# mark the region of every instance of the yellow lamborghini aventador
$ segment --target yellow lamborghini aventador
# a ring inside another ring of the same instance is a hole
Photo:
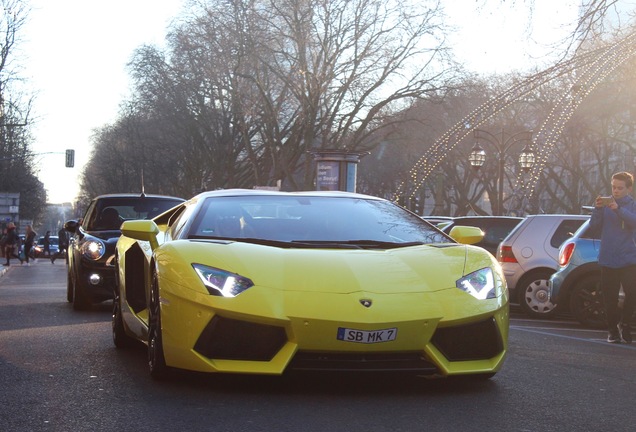
[[[117,279],[112,326],[115,346],[125,347],[137,340],[147,344],[149,369],[153,377],[163,377],[173,368],[215,373],[282,374],[288,370],[353,371],[404,371],[438,377],[466,374],[490,377],[502,367],[508,344],[508,294],[499,265],[488,251],[468,244],[478,241],[483,235],[477,227],[455,227],[449,237],[418,216],[387,200],[345,192],[303,192],[291,193],[254,190],[223,190],[203,193],[150,220],[124,221],[116,252]]]

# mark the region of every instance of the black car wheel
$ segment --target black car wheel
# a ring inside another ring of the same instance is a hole
[[[73,309],[79,311],[90,309],[91,303],[87,295],[85,286],[78,279],[77,275],[74,275],[73,280]]]
[[[600,285],[600,274],[593,274],[587,276],[576,284],[571,290],[569,302],[570,310],[575,319],[585,326],[593,328],[606,328],[606,321],[604,303],[603,297]]]
[[[73,301],[73,294],[74,290],[71,273],[67,269],[67,301],[70,303],[74,302]]]
[[[112,326],[112,334],[114,345],[118,348],[127,348],[133,346],[135,342],[135,339],[131,338],[125,331],[121,309],[121,300],[119,294],[117,294],[114,299],[113,303]]]
[[[151,377],[155,379],[163,379],[167,377],[169,370],[166,365],[163,350],[161,327],[161,319],[159,293],[158,278],[155,272],[153,276],[150,296],[149,309],[148,361],[149,368]]]
[[[549,299],[549,279],[553,272],[541,270],[522,277],[517,286],[519,293],[519,303],[526,314],[535,318],[545,318],[555,316],[557,307]]]

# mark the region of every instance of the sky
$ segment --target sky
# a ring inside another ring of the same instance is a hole
[[[184,8],[186,0],[30,0],[31,11],[20,40],[20,57],[24,76],[35,94],[34,111],[33,145],[40,178],[47,190],[50,203],[72,202],[77,194],[80,174],[91,153],[90,140],[92,131],[116,120],[120,103],[129,95],[129,81],[126,66],[136,48],[144,44],[163,45],[169,23]],[[482,7],[484,0],[444,0],[450,23],[457,27],[450,40],[459,58],[468,69],[484,73],[494,72],[501,73],[524,67],[534,57],[528,57],[528,51],[536,52],[545,42],[562,37],[565,23],[576,15],[576,0],[535,0],[536,8],[534,15],[530,17],[523,1],[488,1],[489,7]],[[65,149],[75,149],[75,168],[64,168]],[[535,40],[528,37],[529,24]]]
[[[93,130],[116,120],[120,103],[129,93],[129,84],[126,66],[136,48],[144,44],[163,45],[169,23],[183,7],[184,0],[30,0],[29,19],[23,30],[20,46],[23,68],[22,74],[28,79],[35,94],[34,111],[35,126],[32,132],[35,139],[33,151],[40,154],[36,159],[40,172],[39,178],[47,188],[49,203],[72,202],[78,192],[79,175],[90,154],[90,138]],[[65,149],[75,149],[75,168],[65,168]]]

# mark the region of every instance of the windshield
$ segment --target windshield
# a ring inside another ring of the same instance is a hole
[[[154,197],[124,197],[102,198],[97,200],[94,206],[90,208],[83,223],[84,228],[89,231],[104,230],[119,230],[121,225],[124,220],[144,219],[150,219],[181,203],[181,199],[174,199]]]
[[[347,197],[256,196],[211,197],[204,202],[188,233],[188,238],[222,238],[239,239],[244,238],[284,242],[323,243],[369,242],[406,244],[451,243],[450,239],[417,216],[388,201]]]

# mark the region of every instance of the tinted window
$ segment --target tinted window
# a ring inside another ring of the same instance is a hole
[[[416,242],[431,243],[450,243],[450,239],[415,215],[388,201],[384,201],[342,197],[263,196],[241,196],[239,197],[213,197],[207,198],[189,231],[189,236],[195,237],[238,238],[245,237],[281,241],[340,241],[365,240],[400,243]]]
[[[482,229],[485,234],[483,241],[487,243],[494,244],[498,245],[519,222],[520,221],[508,220],[503,220],[496,222],[491,222],[487,224]]]
[[[511,238],[516,235],[516,233],[523,230],[527,226],[531,223],[529,218],[524,218],[516,224],[506,236],[504,239],[505,240],[509,238]]]
[[[600,240],[601,236],[601,226],[599,226],[594,229],[590,228],[589,223],[584,227],[581,227],[582,231],[583,230],[579,237],[581,238],[588,239],[593,239]]]
[[[92,216],[95,212],[95,208],[97,204],[97,201],[92,201],[82,219],[81,222],[84,227],[86,226],[86,222],[91,219],[91,214]]]
[[[83,226],[89,231],[96,230],[116,230],[120,228],[121,224],[124,220],[145,219],[150,219],[181,203],[183,200],[152,197],[110,197],[96,200],[87,213],[86,218],[83,222]]]
[[[550,241],[551,246],[555,248],[559,248],[563,242],[571,237],[585,221],[580,219],[574,220],[563,220],[559,225],[557,229],[551,238]]]
[[[176,218],[173,223],[172,220],[170,223],[172,227],[171,232],[172,238],[175,239],[179,237],[187,221],[189,220],[192,213],[196,207],[196,205],[190,204],[186,204],[179,210],[179,214],[172,217]]]

